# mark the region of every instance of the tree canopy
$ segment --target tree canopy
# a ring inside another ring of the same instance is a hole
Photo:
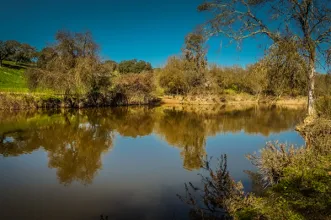
[[[144,71],[149,72],[153,70],[152,67],[152,65],[148,62],[142,60],[132,59],[134,60],[129,60],[121,61],[118,65],[118,69],[120,73],[140,73]]]
[[[6,59],[6,60],[13,61],[17,63],[30,63],[37,55],[36,48],[35,48],[30,45],[25,43],[21,43],[15,40],[9,40],[7,41],[0,41],[0,66],[2,65],[2,61]]]

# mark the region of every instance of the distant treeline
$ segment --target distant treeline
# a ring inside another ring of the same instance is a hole
[[[35,63],[25,73],[31,90],[39,88],[50,90],[61,94],[85,96],[94,99],[96,103],[109,99],[119,98],[128,103],[145,103],[154,98],[161,95],[186,95],[203,94],[208,95],[245,93],[258,96],[264,95],[280,97],[284,95],[293,97],[306,95],[308,89],[307,64],[296,48],[295,42],[289,38],[272,45],[266,53],[264,57],[254,64],[249,65],[244,68],[239,66],[225,67],[207,62],[206,37],[199,31],[188,34],[185,38],[181,56],[171,56],[162,68],[153,69],[152,65],[148,62],[135,59],[122,61],[118,63],[111,60],[102,60],[99,55],[99,45],[94,41],[91,32],[79,33],[74,33],[66,31],[58,31],[55,36],[55,43],[38,51],[32,46],[14,41],[0,42],[1,60],[5,59],[23,63]],[[317,74],[317,84],[316,95],[331,95],[331,74]]]

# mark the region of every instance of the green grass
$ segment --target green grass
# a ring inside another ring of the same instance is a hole
[[[25,67],[21,65],[17,65],[13,62],[7,61],[3,61],[3,65],[0,69],[0,91],[3,92],[28,92],[29,90],[27,84],[27,82],[24,76],[24,74],[26,67]]]

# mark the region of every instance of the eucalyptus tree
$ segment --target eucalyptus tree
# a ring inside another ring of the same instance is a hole
[[[312,116],[315,112],[314,107],[314,101],[315,79],[316,74],[315,69],[319,58],[323,59],[327,54],[327,49],[330,48],[331,40],[331,2],[323,0],[212,0],[201,4],[198,8],[199,11],[210,11],[214,16],[206,22],[207,31],[211,35],[223,35],[235,40],[240,41],[247,38],[259,35],[265,35],[273,41],[278,42],[289,36],[296,40],[297,49],[305,58],[308,66],[306,73],[309,82],[308,89],[308,114]]]

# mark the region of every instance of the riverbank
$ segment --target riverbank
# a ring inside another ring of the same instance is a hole
[[[307,105],[307,97],[289,97],[259,96],[253,96],[248,94],[242,93],[243,94],[226,95],[228,94],[222,95],[199,95],[191,96],[193,95],[183,96],[165,96],[161,97],[161,103],[166,104],[183,104],[202,105],[219,104],[223,105],[225,104],[229,105],[244,104],[265,104],[288,105]]]
[[[46,94],[40,93],[0,93],[0,109],[7,110],[33,109],[37,109],[41,108],[45,109],[62,108],[77,108],[100,107],[120,106],[137,105],[156,105],[160,103],[160,99],[149,95],[141,94],[136,94],[133,96],[128,96],[124,94],[118,93],[111,93],[106,95],[100,94],[90,94],[82,96],[74,95],[65,96],[65,95]]]
[[[305,97],[280,97],[280,98],[268,96],[262,96],[258,97],[245,94],[223,95],[194,96],[190,95],[186,96],[164,96],[158,97],[142,94],[129,95],[118,93],[111,93],[106,95],[100,94],[90,94],[82,96],[74,95],[67,96],[61,95],[38,93],[12,93],[2,92],[0,95],[0,109],[31,109],[44,108],[48,109],[57,108],[76,108],[99,107],[116,106],[139,105],[157,105],[161,104],[174,105],[222,105],[253,105],[260,104],[285,106],[305,106],[307,101]]]

